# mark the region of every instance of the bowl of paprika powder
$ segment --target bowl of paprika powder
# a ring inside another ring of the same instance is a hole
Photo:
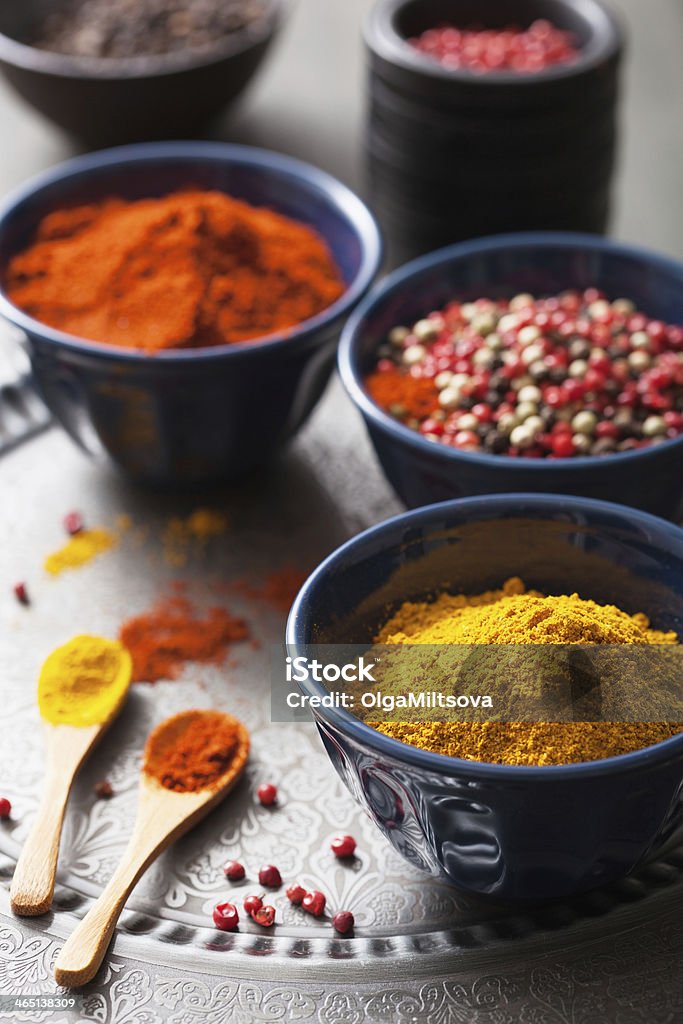
[[[191,485],[236,478],[268,461],[299,428],[323,393],[332,367],[340,324],[372,283],[381,263],[381,238],[374,219],[362,201],[336,179],[302,162],[262,150],[217,143],[179,142],[124,147],[78,158],[43,174],[11,195],[0,210],[0,310],[25,336],[37,388],[57,420],[83,449],[95,454],[104,450],[129,477],[149,483]]]

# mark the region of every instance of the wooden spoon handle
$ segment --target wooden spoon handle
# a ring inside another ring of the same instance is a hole
[[[119,867],[100,896],[67,940],[58,957],[55,967],[55,978],[58,985],[66,987],[78,987],[90,981],[98,971],[112,938],[117,922],[125,903],[133,888],[153,857],[155,852],[137,841],[135,835]]]
[[[45,913],[51,906],[55,882],[61,832],[65,809],[74,778],[81,764],[102,730],[100,725],[90,727],[50,726],[46,728],[46,779],[43,793],[33,826],[21,852],[13,878],[10,894],[12,910],[21,916],[35,916]]]
[[[65,809],[72,783],[72,777],[54,774],[48,777],[33,826],[23,846],[13,877],[10,894],[12,911],[20,916],[35,916],[47,912],[51,906],[54,890],[61,831]]]

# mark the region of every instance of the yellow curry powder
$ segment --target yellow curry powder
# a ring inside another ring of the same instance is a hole
[[[65,570],[77,568],[88,563],[99,554],[113,547],[117,542],[117,536],[105,528],[95,528],[80,531],[72,536],[63,546],[46,557],[44,564],[45,570],[52,575],[59,575]]]
[[[581,599],[578,595],[547,596],[527,588],[519,578],[508,579],[501,589],[471,596],[442,593],[431,602],[405,602],[380,630],[375,642],[388,644],[677,644],[677,634],[652,629],[646,614],[630,615],[614,606]],[[414,722],[380,722],[374,726],[385,734],[406,743],[449,756],[492,763],[524,765],[550,765],[595,760],[630,752],[669,738],[682,730],[682,724],[661,722]]]
[[[62,724],[83,727],[102,723],[118,710],[130,685],[132,666],[130,654],[120,642],[84,635],[80,635],[53,651],[45,661],[40,674],[38,686],[38,701],[40,713],[44,720],[55,725]]]

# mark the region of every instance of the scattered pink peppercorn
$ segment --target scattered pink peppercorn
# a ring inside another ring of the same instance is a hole
[[[286,891],[286,895],[290,902],[295,905],[301,905],[302,901],[306,894],[306,890],[298,884],[291,884]]]
[[[337,858],[344,859],[350,858],[354,855],[356,848],[356,841],[351,835],[345,835],[334,838],[331,844],[331,849]]]
[[[9,800],[3,797],[0,797],[0,820],[5,820],[9,818],[11,814],[11,804]]]
[[[272,865],[265,865],[260,868],[258,877],[260,884],[269,888],[276,888],[282,886],[282,880],[280,872],[276,866]]]
[[[221,930],[226,931],[231,931],[236,929],[239,923],[239,915],[236,906],[229,902],[216,904],[213,911],[213,920],[216,927]]]
[[[16,582],[13,587],[13,592],[18,602],[25,606],[29,606],[30,602],[26,585],[24,582]]]
[[[272,927],[275,922],[275,907],[268,905],[261,906],[261,907],[251,915],[256,924],[267,928]]]
[[[251,916],[261,908],[263,904],[263,898],[264,897],[252,894],[245,897],[243,903],[245,912]]]
[[[245,868],[239,861],[231,860],[224,865],[224,873],[226,878],[231,881],[239,881],[245,878]]]
[[[322,892],[314,890],[305,894],[301,904],[304,910],[315,917],[319,917],[324,913],[326,902],[326,897]]]
[[[277,787],[271,783],[263,783],[257,789],[256,794],[259,801],[263,806],[271,806],[277,801]]]
[[[94,787],[94,793],[98,799],[107,800],[111,799],[113,797],[114,793],[113,787],[109,781],[105,779],[97,782]]]
[[[82,514],[77,511],[72,511],[65,516],[63,522],[64,527],[67,533],[72,536],[81,532],[84,528],[84,522]]]
[[[348,911],[340,911],[333,916],[332,921],[332,925],[339,934],[346,935],[353,929],[355,923],[353,914]]]

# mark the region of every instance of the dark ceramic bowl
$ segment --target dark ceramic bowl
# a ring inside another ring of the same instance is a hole
[[[122,59],[90,59],[48,52],[20,41],[31,37],[32,27],[50,5],[52,0],[24,0],[0,4],[0,70],[23,99],[60,127],[94,145],[194,136],[242,92],[262,61],[285,16],[285,0],[268,0],[268,11],[263,21],[214,45],[205,51]]]
[[[391,843],[409,862],[466,890],[511,899],[564,897],[617,879],[666,841],[683,821],[683,734],[638,752],[594,762],[552,767],[516,767],[477,763],[426,752],[383,735],[342,709],[318,708],[313,712],[326,749],[338,774]],[[398,516],[355,537],[327,558],[307,581],[292,608],[287,628],[288,655],[305,657],[311,643],[367,643],[394,608],[407,599],[421,599],[446,585],[455,592],[476,593],[501,584],[509,576],[520,574],[528,585],[553,593],[579,592],[583,597],[650,614],[654,625],[683,631],[683,530],[650,516],[615,504],[528,493],[449,502]],[[312,681],[303,685],[305,694],[323,696],[323,685]]]
[[[399,0],[377,0],[365,25],[365,39],[369,54],[371,71],[401,94],[439,105],[468,109],[522,111],[554,107],[576,98],[578,90],[599,90],[611,80],[619,63],[623,46],[623,33],[612,13],[596,0],[516,0],[513,8],[508,0]],[[545,17],[559,27],[573,32],[580,49],[580,57],[572,64],[549,68],[535,75],[522,75],[506,71],[478,75],[466,70],[449,70],[414,49],[407,41],[426,29],[446,23],[467,27],[477,23],[488,28],[505,28],[512,22],[524,26]]]
[[[654,253],[590,235],[543,232],[487,238],[448,247],[411,263],[386,278],[356,312],[344,329],[339,356],[340,372],[347,391],[362,414],[385,474],[405,503],[411,507],[467,495],[532,491],[579,495],[621,502],[669,518],[677,517],[683,509],[683,436],[638,450],[600,457],[591,456],[562,460],[538,460],[464,452],[431,442],[386,414],[369,397],[362,382],[374,364],[376,350],[393,325],[411,323],[454,298],[503,297],[526,291],[545,295],[571,288],[601,287],[611,298],[630,297],[644,313],[671,323],[683,323],[683,265]]]
[[[38,322],[14,306],[0,288],[0,312],[25,334],[36,383],[49,408],[75,441],[90,453],[104,448],[119,467],[135,479],[158,484],[189,484],[234,478],[269,459],[296,432],[320,397],[329,378],[341,323],[371,284],[380,266],[382,249],[378,228],[366,206],[344,185],[310,165],[267,151],[218,143],[180,142],[126,147],[79,158],[45,173],[10,196],[0,208],[0,272],[11,257],[29,243],[40,219],[54,208],[114,195],[130,199],[163,195],[191,183],[200,188],[217,189],[309,224],[326,239],[346,284],[346,291],[332,306],[293,329],[258,342],[165,352],[154,356],[76,338]]]

